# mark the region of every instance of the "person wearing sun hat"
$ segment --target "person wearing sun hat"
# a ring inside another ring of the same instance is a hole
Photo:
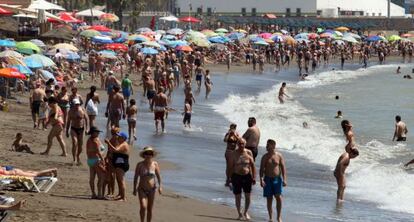
[[[99,138],[99,134],[101,131],[96,127],[92,126],[89,131],[90,137],[88,140],[86,145],[87,163],[89,167],[90,175],[89,183],[92,194],[91,199],[104,199],[104,189],[105,169],[105,165],[102,152],[104,148]],[[96,195],[95,188],[95,178],[96,174],[98,178],[97,188],[98,186],[98,195]]]
[[[112,163],[115,169],[116,179],[118,184],[119,190],[119,194],[116,200],[125,201],[126,201],[126,191],[125,174],[129,169],[129,156],[130,148],[128,142],[127,144],[128,134],[124,132],[120,132],[116,134],[118,142],[118,145],[114,146],[107,138],[104,142],[108,144],[108,149],[112,151],[113,153],[112,159]]]
[[[140,203],[140,217],[141,221],[145,221],[145,216],[147,217],[147,221],[151,221],[152,217],[152,210],[154,203],[155,198],[155,194],[157,190],[157,187],[155,179],[157,179],[158,183],[158,190],[159,194],[162,194],[162,190],[160,170],[158,163],[153,158],[158,154],[151,146],[145,146],[139,155],[145,160],[138,163],[135,170],[134,183],[133,195],[138,195]],[[139,178],[139,183],[137,182]]]

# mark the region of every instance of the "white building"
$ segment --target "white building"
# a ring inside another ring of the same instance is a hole
[[[329,17],[348,16],[368,16],[383,17],[387,15],[388,0],[175,0],[175,13],[183,17],[189,14],[195,15],[195,14],[226,16],[224,15],[243,16],[259,16],[265,14],[274,14],[278,16],[315,16],[317,15]],[[401,17],[405,16],[405,11],[403,7],[391,3],[391,16]]]

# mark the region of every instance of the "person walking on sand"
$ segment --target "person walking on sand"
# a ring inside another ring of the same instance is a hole
[[[155,112],[154,113],[154,117],[156,130],[157,134],[159,131],[159,122],[161,122],[162,131],[164,134],[165,130],[165,119],[164,121],[166,111],[167,111],[168,102],[168,98],[167,97],[164,93],[164,89],[163,87],[159,87],[158,89],[158,93],[154,98],[152,101],[151,107],[151,111]]]
[[[128,143],[127,142],[128,136],[125,132],[121,132],[117,134],[118,142],[119,144],[115,147],[107,138],[104,142],[108,145],[108,149],[112,151],[113,153],[112,159],[112,163],[115,169],[116,179],[118,184],[119,194],[115,199],[116,200],[122,201],[126,201],[126,192],[125,173],[128,172],[129,168],[129,156],[130,148]]]
[[[91,196],[92,199],[104,199],[104,191],[105,169],[105,165],[103,157],[102,152],[104,148],[99,138],[99,133],[102,132],[95,127],[91,127],[90,132],[90,137],[87,141],[86,147],[87,161],[89,168],[90,175],[89,179],[89,183],[92,195]],[[98,190],[98,195],[96,195],[95,188],[95,179],[96,175],[98,178],[97,186]]]
[[[347,143],[345,147],[345,151],[349,153],[351,150],[355,148],[355,142],[354,135],[352,129],[353,126],[352,125],[349,120],[344,120],[341,122],[341,126],[342,128],[347,141]]]
[[[248,127],[249,127],[243,135],[242,137],[246,140],[246,149],[250,150],[252,152],[254,161],[258,154],[258,147],[260,139],[260,131],[258,127],[256,125],[256,118],[254,117],[250,117],[248,120]]]
[[[395,126],[395,130],[394,135],[392,141],[395,141],[397,139],[396,141],[401,141],[406,141],[406,135],[408,132],[406,125],[402,120],[401,122],[401,116],[397,115],[395,118],[396,122]]]
[[[144,160],[138,163],[135,170],[133,195],[135,196],[138,194],[140,205],[140,216],[141,222],[145,222],[145,215],[147,218],[147,222],[152,222],[152,212],[155,198],[155,194],[157,190],[156,179],[158,182],[158,191],[161,196],[162,190],[160,170],[158,163],[154,159],[157,153],[155,151],[152,147],[146,146],[140,153],[140,155]]]
[[[56,137],[61,147],[62,151],[61,157],[62,156],[67,156],[65,142],[64,142],[62,133],[64,129],[63,111],[60,108],[57,104],[57,101],[55,97],[50,97],[48,100],[48,104],[50,108],[49,117],[47,123],[46,121],[46,126],[50,123],[52,126],[48,136],[48,140],[47,147],[45,151],[40,154],[44,155],[48,155],[50,150],[52,146],[53,138]]]
[[[39,115],[40,111],[40,105],[45,97],[46,97],[46,94],[43,88],[41,88],[41,84],[40,82],[36,82],[36,87],[33,91],[30,96],[30,105],[32,116],[33,121],[34,125],[34,128],[37,128],[37,119]]]
[[[122,89],[122,93],[126,102],[126,103],[128,107],[128,104],[130,96],[134,94],[133,91],[132,82],[129,78],[129,74],[126,74],[124,79],[122,80],[121,85]]]
[[[120,92],[120,87],[115,85],[113,88],[113,93],[109,96],[106,111],[105,116],[109,118],[111,125],[111,127],[119,127],[119,122],[121,118],[125,119],[126,115],[125,114],[125,109],[124,98],[122,94]]]
[[[262,156],[260,167],[260,184],[264,191],[263,195],[267,198],[267,208],[269,216],[269,221],[273,221],[273,208],[272,210],[273,196],[276,200],[277,218],[278,222],[282,221],[281,217],[282,203],[282,187],[287,186],[287,179],[285,163],[283,156],[280,153],[276,152],[276,143],[273,139],[268,139],[266,147],[267,153]]]
[[[255,185],[256,181],[255,182],[256,171],[252,154],[249,150],[245,149],[246,141],[241,138],[238,142],[238,149],[234,152],[232,154],[229,162],[229,166],[227,172],[227,177],[231,179],[231,183],[233,187],[233,193],[235,196],[235,202],[238,214],[238,220],[242,220],[244,219],[249,220],[251,219],[248,213],[249,205],[250,207],[252,185]],[[243,190],[245,197],[245,204],[244,213],[242,213],[241,208],[241,194]]]
[[[79,99],[74,99],[72,102],[75,106],[69,110],[67,122],[66,127],[66,136],[67,138],[71,137],[72,141],[72,147],[73,165],[81,165],[80,159],[80,155],[82,151],[83,142],[85,129],[89,129],[88,126],[88,116],[85,110],[81,105]]]
[[[127,108],[126,112],[128,125],[129,141],[128,141],[131,145],[132,137],[134,141],[137,140],[136,133],[136,125],[138,109],[136,105],[136,101],[133,99],[131,99],[129,103],[130,104]]]
[[[350,152],[346,152],[341,155],[338,160],[337,163],[336,167],[333,173],[336,179],[338,187],[337,194],[337,203],[343,202],[344,198],[344,191],[346,186],[345,173],[346,170],[350,163],[350,160],[358,156],[360,152],[356,149],[351,149]]]
[[[286,88],[286,82],[283,82],[282,85],[279,90],[278,98],[281,104],[283,104],[285,100],[284,96],[285,97],[288,97],[289,99],[289,97],[286,92],[287,91]]]
[[[237,131],[236,132],[237,125],[233,123],[232,123],[229,128],[228,132],[226,133],[224,138],[224,142],[227,143],[225,154],[226,166],[226,173],[229,167],[229,162],[233,152],[235,151],[237,147],[237,143],[240,137]],[[226,180],[225,186],[229,186],[230,182],[231,182],[230,177],[227,177]]]

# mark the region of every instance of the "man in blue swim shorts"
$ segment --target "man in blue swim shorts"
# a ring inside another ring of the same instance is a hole
[[[273,139],[268,139],[266,148],[268,152],[262,156],[260,167],[260,184],[263,188],[264,194],[263,194],[267,199],[267,206],[269,217],[269,221],[273,221],[272,209],[273,197],[277,198],[276,199],[277,219],[278,222],[281,222],[282,196],[282,188],[287,185],[287,180],[285,162],[283,157],[280,153],[276,152],[276,143]]]

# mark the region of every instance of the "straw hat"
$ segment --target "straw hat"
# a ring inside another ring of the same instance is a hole
[[[153,153],[153,157],[155,157],[157,154],[158,153],[154,150],[155,149],[149,146],[145,146],[147,147],[144,147],[142,151],[139,153],[140,157],[144,158],[144,155],[142,155],[146,152],[151,152]]]

